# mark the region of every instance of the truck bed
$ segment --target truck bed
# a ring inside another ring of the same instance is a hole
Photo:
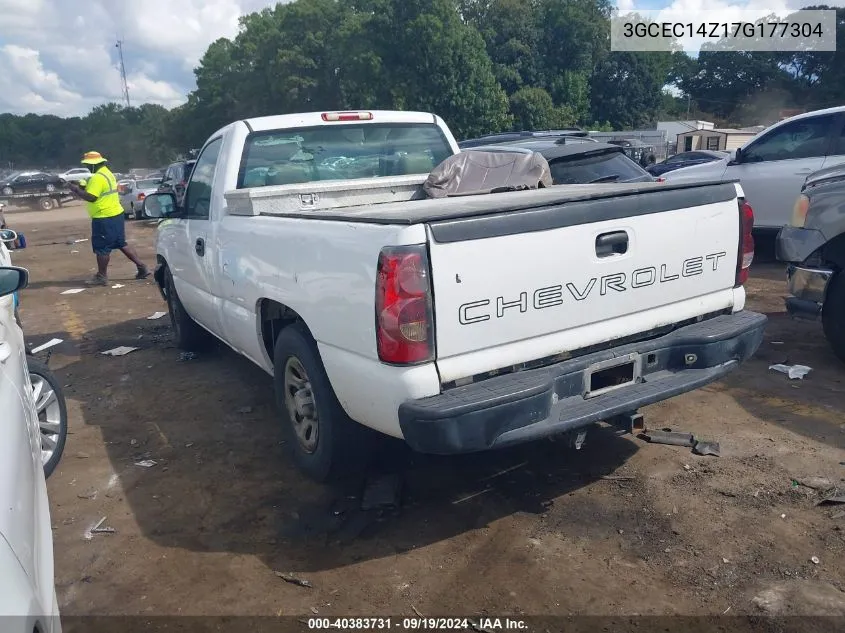
[[[347,200],[353,199],[350,191],[352,184],[341,181],[237,190],[225,194],[232,215],[258,215],[383,224],[407,225],[465,219],[517,211],[537,210],[535,214],[520,213],[520,228],[513,231],[540,230],[548,228],[549,212],[563,204],[567,205],[567,218],[574,224],[661,212],[728,201],[736,197],[735,181],[718,180],[701,182],[669,183],[600,183],[589,185],[559,185],[544,189],[438,199],[421,199],[413,192],[415,179],[422,183],[420,177],[403,177],[403,182],[385,183],[380,197],[399,201],[373,200],[373,181],[386,181],[395,179],[382,178],[353,185],[356,191],[362,183],[367,193],[364,200],[354,197],[354,205],[321,209],[301,206],[298,210],[290,203],[292,195],[305,196],[317,194],[324,190],[335,191],[339,182],[343,182]],[[556,222],[553,226],[566,226]],[[511,223],[503,217],[504,224]]]

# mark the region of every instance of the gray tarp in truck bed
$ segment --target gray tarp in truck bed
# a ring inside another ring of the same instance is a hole
[[[536,152],[494,152],[474,151],[455,154],[442,162],[431,172],[423,185],[423,189],[429,198],[441,199],[446,197],[486,194],[503,187],[518,190],[545,188],[551,187],[553,183],[548,163],[542,155]]]

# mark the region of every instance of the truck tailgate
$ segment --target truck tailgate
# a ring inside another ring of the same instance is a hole
[[[428,231],[434,302],[437,362],[443,383],[561,354],[639,333],[733,306],[740,223],[736,188],[730,183],[677,190],[657,190],[482,216],[429,222]]]

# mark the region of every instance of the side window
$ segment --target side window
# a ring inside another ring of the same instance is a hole
[[[839,133],[834,140],[833,147],[829,150],[829,155],[840,156],[845,155],[845,125],[843,125]]]
[[[209,143],[204,149],[200,155],[194,169],[190,180],[187,186],[184,200],[185,216],[192,219],[208,219],[210,210],[212,183],[222,143],[222,138],[218,138]]]
[[[835,118],[834,114],[824,116],[802,119],[785,124],[752,143],[743,152],[743,162],[764,162],[825,156],[830,128]]]

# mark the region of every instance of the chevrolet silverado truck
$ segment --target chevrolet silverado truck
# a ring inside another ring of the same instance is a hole
[[[744,285],[753,257],[753,212],[736,182],[590,184],[538,187],[504,192],[492,185],[484,195],[452,195],[449,185],[427,196],[437,166],[458,159],[455,174],[475,160],[461,152],[442,119],[427,113],[377,111],[293,114],[236,121],[215,132],[203,146],[180,204],[169,192],[145,197],[144,217],[158,218],[156,278],[168,307],[178,346],[197,351],[216,337],[273,376],[282,425],[297,465],[318,482],[359,467],[380,433],[401,439],[417,451],[438,454],[467,453],[497,448],[564,433],[578,433],[601,421],[638,418],[637,409],[719,380],[757,351],[767,317],[746,310]],[[546,160],[538,155],[529,167],[541,169]]]

